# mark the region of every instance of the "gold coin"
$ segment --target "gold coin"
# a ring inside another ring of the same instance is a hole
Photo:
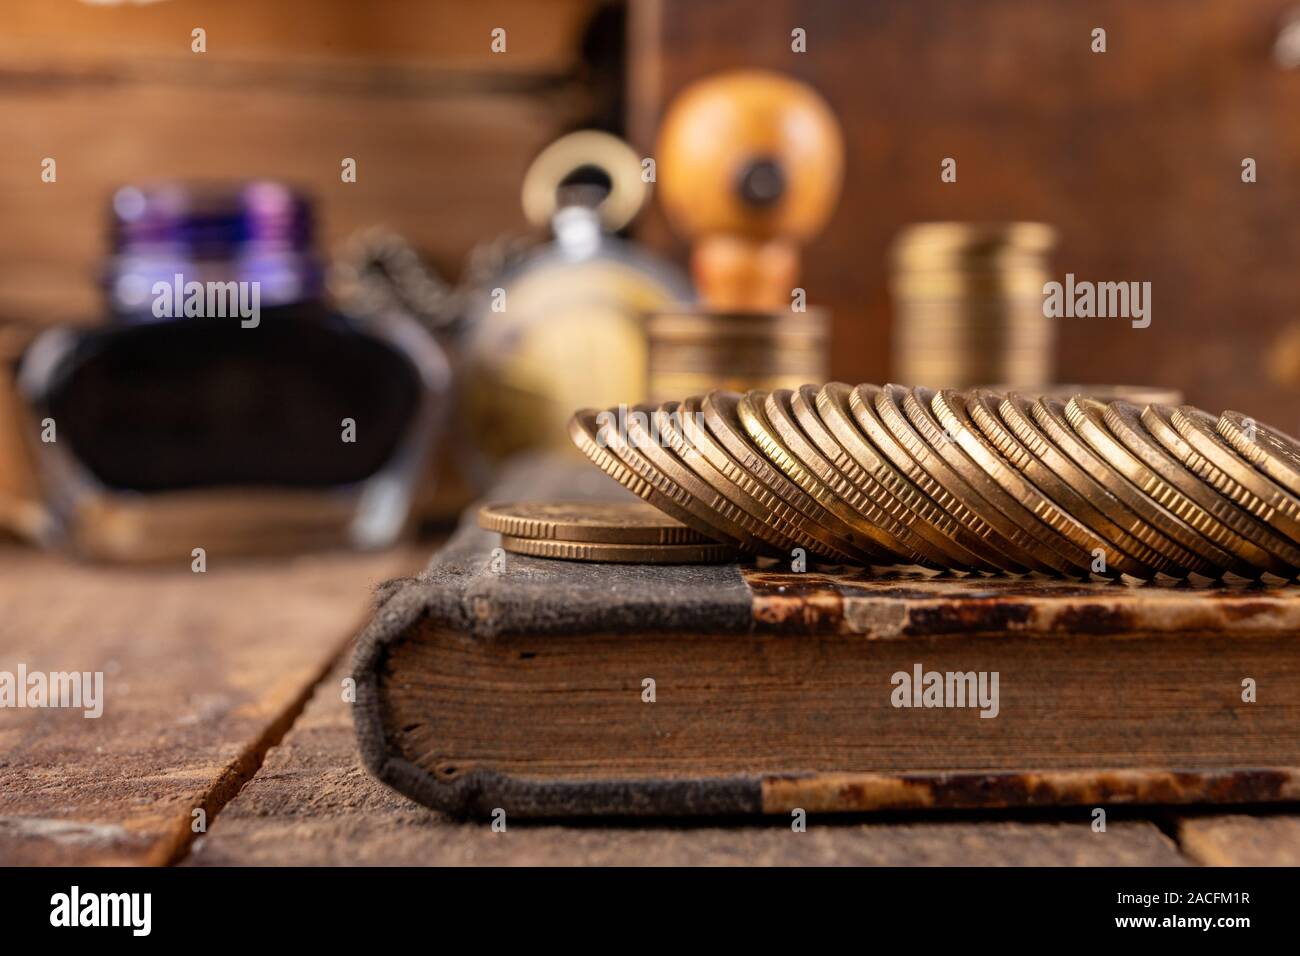
[[[900,231],[892,246],[892,256],[895,262],[907,263],[915,257],[926,261],[939,257],[966,261],[1013,251],[1040,257],[1046,255],[1055,245],[1056,232],[1050,225],[1032,222],[980,223],[958,222],[927,222],[911,224]]]
[[[693,544],[642,545],[584,542],[539,538],[525,538],[501,535],[501,546],[507,551],[527,556],[588,562],[655,564],[682,564],[719,563],[737,560],[741,556],[735,548],[717,543]]]
[[[818,453],[811,441],[796,422],[789,400],[790,391],[769,392],[755,389],[745,394],[737,408],[747,429],[760,422],[776,440],[764,442],[751,431],[751,435],[769,457],[783,471],[799,483],[798,475],[805,476],[810,486],[825,489],[826,498],[818,498],[869,537],[877,548],[888,556],[889,563],[917,564],[929,567],[940,567],[937,563],[908,547],[897,523]],[[747,419],[745,408],[754,409]]]
[[[1040,354],[1026,360],[1011,355],[991,354],[976,362],[937,364],[923,358],[915,361],[906,356],[896,357],[900,367],[908,371],[908,380],[925,382],[931,387],[951,387],[966,388],[979,386],[991,380],[1013,380],[1028,383],[1040,383],[1050,380],[1052,365],[1050,350],[1040,350]]]
[[[1177,576],[1178,569],[1168,560],[1125,530],[1120,522],[1133,523],[1139,520],[1099,485],[1088,488],[1093,501],[1082,494],[1016,437],[1002,420],[998,408],[1005,396],[982,389],[966,393],[966,411],[981,431],[1018,471],[1111,547],[1106,553],[1106,566],[1144,580],[1151,580],[1161,571]],[[1118,522],[1105,513],[1107,509],[1120,514]],[[1061,457],[1053,446],[1048,454]]]
[[[734,392],[715,390],[706,395],[698,405],[703,415],[704,431],[717,440],[722,450],[733,459],[743,472],[751,474],[779,496],[809,518],[828,535],[835,546],[853,555],[861,563],[880,563],[888,558],[867,538],[785,476],[750,440],[738,413],[738,406],[741,396]],[[688,431],[693,423],[684,419]]]
[[[1300,550],[1216,491],[1165,450],[1141,422],[1141,409],[1129,402],[1115,402],[1102,407],[1102,421],[1128,449],[1161,477],[1203,508],[1232,533],[1215,540],[1254,566],[1285,577],[1293,576],[1300,565]],[[1091,417],[1094,407],[1090,404],[1084,410]]]
[[[947,356],[937,359],[916,350],[905,356],[906,360],[918,369],[939,374],[976,374],[992,372],[1002,372],[1012,374],[1021,374],[1049,367],[1048,357],[1040,354],[1042,350],[1022,355],[1000,346],[990,346],[986,349],[979,347],[981,354],[969,357],[955,357]],[[950,348],[971,348],[969,343],[952,342]]]
[[[691,349],[669,351],[661,350],[652,355],[648,366],[651,371],[664,376],[705,375],[740,377],[757,377],[786,375],[805,370],[819,370],[825,365],[825,354],[821,349],[802,352],[783,350],[778,354],[755,356],[737,355],[734,349],[711,351]]]
[[[905,315],[907,304],[914,299],[923,301],[948,300],[957,305],[971,298],[1002,297],[1015,301],[1037,296],[1039,304],[1038,315],[1043,322],[1051,321],[1043,316],[1041,303],[1044,286],[1048,280],[1048,273],[1042,269],[1030,269],[1022,271],[998,270],[965,272],[952,269],[938,268],[925,270],[904,270],[895,272],[890,281],[890,288]]]
[[[811,393],[820,420],[847,456],[839,467],[852,478],[858,471],[869,475],[886,488],[913,513],[903,519],[910,528],[946,555],[951,567],[997,573],[1001,568],[983,557],[979,544],[948,514],[919,488],[900,473],[855,424],[849,404],[851,387],[842,383],[829,383],[818,390],[809,385],[795,392],[794,403],[796,413],[803,422],[802,408]]]
[[[1087,399],[1079,400],[1071,397],[1064,409],[1066,420],[1074,430],[1104,461],[1130,481],[1153,502],[1177,517],[1191,528],[1220,547],[1229,558],[1224,568],[1244,577],[1257,578],[1262,570],[1252,566],[1243,556],[1243,552],[1259,553],[1260,549],[1254,547],[1215,518],[1209,510],[1181,491],[1179,487],[1126,448],[1111,432],[1104,422],[1105,406]]]
[[[790,554],[796,546],[815,553],[820,550],[819,543],[789,521],[786,516],[790,509],[781,502],[779,510],[771,507],[713,466],[710,462],[684,434],[683,418],[679,402],[667,402],[656,410],[654,420],[659,432],[679,458],[701,478],[732,503],[752,516],[758,523],[755,533],[776,548]],[[828,553],[827,556],[839,561],[849,560],[846,555]],[[765,501],[772,501],[770,495],[764,494]]]
[[[1047,322],[1049,329],[1051,321],[1043,316],[1041,290],[1036,290],[1031,295],[1010,299],[998,296],[970,296],[958,300],[913,298],[903,304],[902,312],[905,317],[905,324],[915,323],[927,327],[933,324],[959,326],[954,320],[961,319],[987,329],[1001,328],[1009,325],[1023,328],[1038,327]]]
[[[695,396],[685,400],[678,409],[677,421],[683,435],[711,466],[775,519],[788,525],[787,534],[798,542],[800,535],[812,539],[812,544],[803,546],[838,563],[867,563],[872,556],[857,550],[850,539],[844,539],[818,523],[817,519],[799,508],[797,503],[782,496],[780,489],[769,484],[759,475],[749,472],[737,462],[711,433],[705,422],[701,397]],[[808,498],[796,488],[797,496]]]
[[[737,404],[737,413],[749,436],[768,459],[809,495],[850,526],[871,544],[877,564],[921,563],[922,558],[904,552],[901,545],[887,531],[860,512],[832,487],[807,468],[785,444],[767,414],[765,406],[767,392],[751,391],[740,398]]]
[[[805,347],[828,340],[830,333],[830,316],[826,311],[814,307],[803,313],[795,314],[788,310],[725,312],[691,306],[661,309],[645,317],[645,328],[651,342],[698,343],[709,349],[715,349],[719,340],[728,340],[747,350],[772,346]]]
[[[895,488],[906,490],[896,482],[884,483],[877,480],[872,473],[860,467],[823,422],[816,408],[817,385],[805,385],[792,391],[770,394],[767,400],[769,419],[780,428],[780,420],[792,415],[794,423],[821,454],[825,463],[845,478],[867,501],[880,509],[892,520],[890,531],[908,549],[928,559],[938,567],[968,571],[974,567],[966,558],[954,555],[951,549],[933,543],[915,527],[917,516],[895,492]]]
[[[1296,542],[1300,542],[1300,500],[1237,455],[1217,432],[1217,421],[1210,415],[1191,406],[1149,406],[1153,433],[1176,454],[1185,450],[1184,464],[1223,494],[1274,529]],[[1182,448],[1174,448],[1166,441],[1167,435],[1154,429],[1170,425],[1182,441]]]
[[[1124,401],[1140,406],[1153,403],[1182,404],[1182,393],[1177,390],[1143,386],[1121,385],[1089,385],[1057,384],[1039,387],[1021,384],[993,384],[981,386],[984,390],[1004,395],[1015,393],[1025,397],[1039,398],[1046,395],[1059,398],[1064,401],[1076,396],[1082,396],[1103,402]]]
[[[1072,428],[1066,416],[1065,403],[1053,397],[1041,397],[1032,404],[1032,416],[1053,441],[1081,466],[1143,518],[1196,558],[1196,563],[1188,566],[1200,573],[1216,578],[1220,577],[1225,569],[1235,563],[1234,559],[1143,492],[1126,477],[1097,454]]]
[[[910,557],[923,566],[946,570],[953,564],[948,556],[914,533],[899,516],[907,511],[903,504],[872,478],[860,486],[822,454],[813,438],[800,421],[794,407],[795,391],[779,390],[767,394],[764,400],[764,410],[786,446],[805,467],[831,487],[843,499],[874,524],[882,528],[891,537],[893,550]],[[813,409],[812,415],[819,433],[824,438],[830,436]]]
[[[1217,430],[1235,450],[1294,496],[1300,497],[1300,441],[1287,434],[1234,411],[1224,411],[1217,422]]]
[[[653,424],[653,407],[638,404],[626,418],[628,444],[655,469],[688,494],[687,507],[703,520],[712,522],[745,547],[759,553],[784,556],[789,553],[790,547],[784,539],[779,546],[770,542],[773,533],[761,522],[743,511],[692,471],[667,445]],[[621,453],[622,447],[616,444],[614,449]]]
[[[906,261],[896,256],[890,273],[894,276],[915,273],[947,272],[972,275],[1037,273],[1043,276],[1043,282],[1047,281],[1047,259],[1040,253],[1008,248],[991,250],[980,254],[953,254],[941,250],[915,249]]]
[[[1062,540],[1010,495],[964,452],[955,435],[948,434],[938,420],[932,408],[933,390],[921,386],[910,390],[901,389],[900,394],[903,409],[912,424],[927,442],[987,505],[984,511],[985,517],[1007,538],[1056,574],[1088,574],[1089,561],[1085,553],[1081,560],[1066,552],[1070,550]]]
[[[1054,429],[1066,444],[1062,446],[1038,424],[1033,414],[1034,399],[1013,393],[1004,397],[998,408],[1001,419],[1019,440],[1053,471],[1131,535],[1159,554],[1170,565],[1161,569],[1173,576],[1185,578],[1191,571],[1217,577],[1217,572],[1210,564],[1163,533],[1143,516],[1150,503],[1126,480],[1114,472],[1068,429]]]
[[[964,394],[951,390],[931,393],[929,405],[936,419],[943,429],[990,478],[1023,509],[1070,545],[1055,548],[1087,575],[1092,569],[1095,551],[1100,550],[1105,560],[1100,574],[1114,576],[1120,573],[1124,557],[1041,490],[1006,459],[970,418]],[[917,389],[912,392],[918,402],[923,399],[924,390]]]
[[[528,502],[489,504],[479,508],[478,523],[484,529],[519,538],[550,539],[578,542],[636,545],[668,545],[714,543],[712,539],[674,519],[657,508],[643,501],[624,502]]]
[[[658,402],[673,400],[683,395],[701,394],[714,390],[742,393],[753,388],[770,389],[796,386],[811,377],[803,373],[795,375],[766,376],[696,375],[652,376],[651,391]]]
[[[908,448],[920,446],[919,454],[926,454],[924,443],[907,422],[906,418],[898,408],[886,418],[877,406],[884,390],[873,384],[861,384],[851,391],[849,397],[850,410],[855,420],[876,447],[882,451],[902,474],[945,510],[967,532],[963,544],[1001,569],[1016,574],[1028,573],[1030,567],[1012,555],[1013,547],[954,491],[953,486],[931,474]],[[907,439],[901,440],[895,435],[895,429]]]
[[[898,327],[894,334],[894,342],[913,356],[968,363],[977,356],[957,353],[950,350],[966,345],[1021,351],[1026,354],[1051,344],[1055,336],[1051,327],[1001,321],[996,324],[984,325],[967,316],[957,315],[942,323],[911,321]]]
[[[740,542],[712,521],[698,516],[698,504],[689,493],[656,470],[629,445],[626,437],[617,426],[618,416],[592,409],[582,409],[575,413],[569,424],[570,437],[583,453],[608,475],[640,497],[684,524],[717,541],[734,546]]]
[[[897,353],[913,364],[936,370],[979,371],[981,366],[988,366],[988,371],[1021,371],[1013,366],[1026,366],[1043,358],[1044,349],[1050,348],[1050,343],[1035,344],[1025,337],[1010,332],[1006,338],[987,337],[978,339],[969,335],[952,335],[936,332],[929,335],[929,341],[912,343],[906,335],[896,337]],[[961,354],[955,354],[948,349],[959,350]]]
[[[878,417],[923,473],[945,489],[950,500],[960,503],[960,508],[949,507],[949,511],[971,530],[981,535],[997,553],[1004,556],[999,563],[1025,568],[1051,574],[1057,573],[1054,569],[1016,541],[1025,536],[984,500],[934,449],[906,415],[903,404],[908,392],[900,385],[887,385],[882,388],[860,385],[855,394],[871,391],[873,407]],[[967,516],[978,516],[978,524],[970,523]],[[859,421],[865,421],[855,410]]]

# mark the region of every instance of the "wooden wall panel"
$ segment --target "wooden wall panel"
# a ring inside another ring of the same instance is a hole
[[[411,237],[451,277],[475,242],[525,229],[518,191],[525,167],[542,146],[583,119],[591,97],[579,61],[580,40],[595,0],[491,0],[487,2],[420,3],[413,0],[289,0],[272,4],[246,0],[173,0],[149,5],[91,6],[71,0],[7,0],[0,11],[0,217],[0,318],[25,322],[88,321],[100,311],[94,276],[103,252],[106,200],[118,183],[165,178],[281,177],[301,184],[319,196],[327,247],[360,226],[383,223]],[[197,24],[208,30],[208,53],[190,53],[190,29]],[[507,54],[489,52],[491,25],[507,28]],[[358,183],[340,182],[340,161],[349,156],[358,160]],[[58,183],[40,181],[41,160],[48,155],[58,162]]]
[[[575,40],[595,3],[588,0],[254,0],[7,0],[0,9],[0,49],[52,56],[61,62],[73,58],[190,55],[191,29],[202,26],[207,32],[209,57],[275,60],[361,58],[422,64],[497,74],[559,72],[572,68],[577,51]],[[507,30],[507,54],[487,56],[490,31],[498,26]]]
[[[891,308],[884,257],[891,239],[905,223],[935,219],[1041,219],[1059,226],[1062,236],[1054,271],[1096,281],[1152,281],[1153,323],[1143,331],[1114,320],[1063,320],[1058,366],[1061,381],[1140,382],[1180,387],[1198,404],[1235,406],[1300,433],[1300,122],[1300,72],[1279,67],[1271,54],[1288,1],[1151,0],[1138,4],[1114,0],[887,0],[799,3],[788,0],[633,0],[630,93],[633,138],[648,156],[662,106],[689,81],[719,69],[761,65],[805,78],[822,90],[844,121],[849,159],[843,200],[827,234],[810,249],[805,278],[810,300],[833,307],[835,323],[834,374],[850,381],[888,378]],[[642,234],[657,246],[683,252],[658,215],[647,221]],[[792,53],[789,32],[798,25],[807,31],[807,53]],[[940,161],[957,158],[958,182],[940,183]],[[1241,183],[1241,159],[1258,160],[1259,182]],[[1108,52],[1090,52],[1091,29],[1108,30]]]

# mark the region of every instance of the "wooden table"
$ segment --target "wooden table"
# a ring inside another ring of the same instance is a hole
[[[438,864],[443,865],[696,864],[1161,865],[1300,864],[1300,815],[1115,809],[1104,833],[1093,832],[1086,808],[1054,814],[810,818],[807,833],[795,833],[782,821],[554,825],[512,823],[504,835],[479,822],[457,822],[412,803],[374,781],[359,763],[343,684],[350,640],[368,614],[371,590],[379,581],[419,569],[434,546],[429,542],[379,555],[330,554],[280,561],[211,562],[206,574],[191,573],[187,559],[174,568],[126,569],[87,566],[13,546],[0,547],[0,671],[103,670],[106,710],[97,721],[72,710],[0,709],[0,864]]]

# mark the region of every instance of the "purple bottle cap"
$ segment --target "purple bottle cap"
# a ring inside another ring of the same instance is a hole
[[[323,272],[313,252],[314,220],[311,201],[302,193],[280,182],[260,180],[240,183],[166,183],[122,186],[112,195],[110,238],[113,251],[106,274],[107,290],[114,311],[125,319],[152,319],[149,307],[156,282],[174,283],[178,275],[186,282],[258,282],[263,305],[285,304],[319,295]]]

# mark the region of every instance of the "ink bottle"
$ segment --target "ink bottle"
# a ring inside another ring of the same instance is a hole
[[[44,490],[60,538],[75,551],[94,557],[145,560],[212,547],[237,552],[278,551],[327,546],[383,547],[402,532],[451,384],[445,353],[413,318],[400,312],[355,317],[331,307],[324,293],[323,270],[314,248],[313,206],[305,196],[277,182],[257,181],[234,185],[123,186],[112,198],[111,253],[102,275],[108,320],[94,328],[56,328],[39,336],[24,354],[18,381],[31,415],[30,432]]]

